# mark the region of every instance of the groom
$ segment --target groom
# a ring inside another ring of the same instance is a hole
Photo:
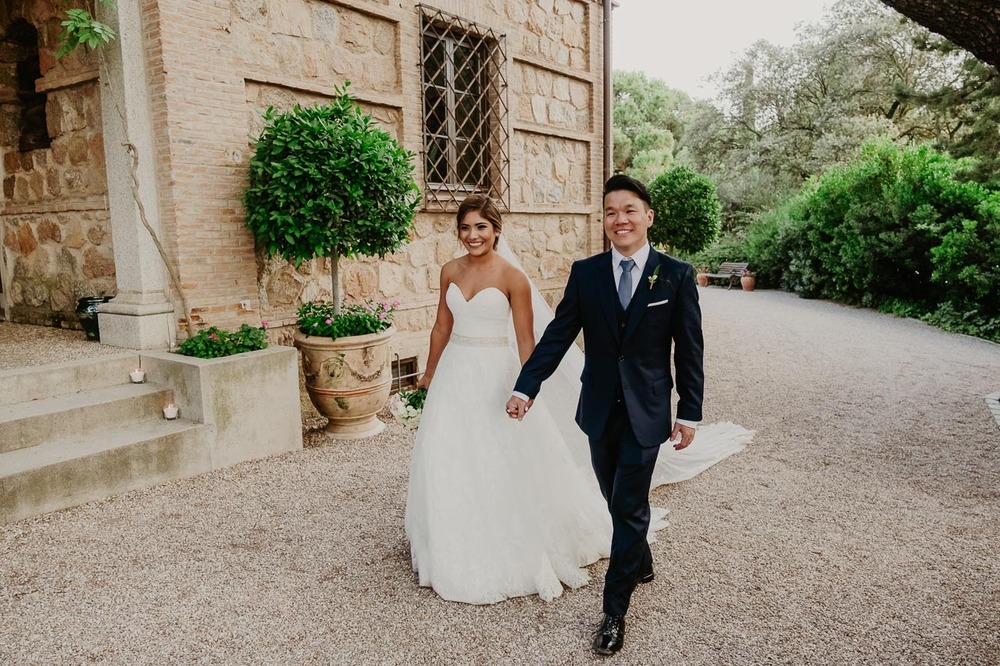
[[[613,249],[573,264],[563,298],[552,320],[518,377],[506,410],[511,418],[523,419],[544,381],[550,377],[581,329],[584,335],[585,365],[576,421],[589,438],[593,468],[612,517],[613,535],[603,597],[604,617],[592,644],[596,653],[609,656],[623,647],[626,614],[634,587],[654,579],[652,556],[647,541],[650,516],[648,493],[660,443],[681,437],[674,449],[684,449],[692,442],[701,413],[703,393],[703,344],[700,310],[692,266],[652,249],[646,235],[654,220],[650,196],[643,183],[622,174],[609,178],[604,189],[604,227]],[[671,420],[670,391],[673,386],[670,363],[672,345],[678,397],[676,421]]]

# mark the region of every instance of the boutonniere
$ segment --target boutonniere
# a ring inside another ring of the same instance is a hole
[[[658,280],[659,276],[660,265],[657,265],[654,269],[651,275],[647,278],[649,282],[649,288],[652,289]]]

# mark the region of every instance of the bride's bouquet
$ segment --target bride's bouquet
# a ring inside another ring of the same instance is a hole
[[[427,392],[423,387],[411,390],[401,390],[390,398],[389,403],[390,412],[394,418],[407,428],[416,429],[419,425]]]

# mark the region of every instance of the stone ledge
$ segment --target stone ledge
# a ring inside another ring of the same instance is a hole
[[[312,94],[333,98],[337,92],[336,88],[316,82],[308,81],[282,74],[271,73],[254,69],[246,69],[238,73],[245,81],[260,84],[269,85]],[[395,109],[402,109],[405,103],[402,99],[402,92],[388,93],[381,93],[356,89],[352,86],[350,93],[358,102]]]
[[[1000,391],[986,396],[985,399],[987,405],[991,413],[1000,427]]]
[[[369,16],[399,23],[401,23],[407,14],[400,8],[388,5],[374,5],[363,0],[322,0],[323,2],[355,11]]]
[[[35,89],[37,93],[45,93],[91,81],[99,81],[99,70],[93,69],[64,76],[59,78],[51,79],[44,77],[36,81]]]
[[[211,428],[211,469],[302,448],[301,408],[299,398],[298,353],[295,348],[273,345],[266,349],[215,359],[202,359],[166,352],[140,352],[142,367],[146,370],[148,381],[172,388],[181,418],[203,424]]]
[[[67,198],[56,201],[31,204],[7,203],[0,211],[0,215],[20,215],[43,214],[74,212],[101,211],[108,211],[108,196],[103,194],[79,199],[71,199]]]
[[[510,128],[514,131],[561,138],[577,141],[590,144],[598,143],[601,139],[597,134],[585,132],[577,130],[563,128],[550,124],[546,125],[521,121],[513,121]]]
[[[560,74],[569,78],[592,84],[601,83],[589,69],[585,70],[577,69],[567,66],[558,64],[534,55],[522,54],[516,54],[511,57],[514,62],[520,62],[541,69]]]

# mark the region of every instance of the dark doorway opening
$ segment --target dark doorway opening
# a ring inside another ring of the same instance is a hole
[[[3,41],[15,44],[20,48],[16,68],[17,97],[21,107],[21,129],[18,148],[22,153],[49,147],[52,142],[48,132],[46,112],[46,95],[36,91],[36,82],[41,76],[38,46],[38,34],[36,28],[23,18],[18,18],[11,23],[3,37]]]

